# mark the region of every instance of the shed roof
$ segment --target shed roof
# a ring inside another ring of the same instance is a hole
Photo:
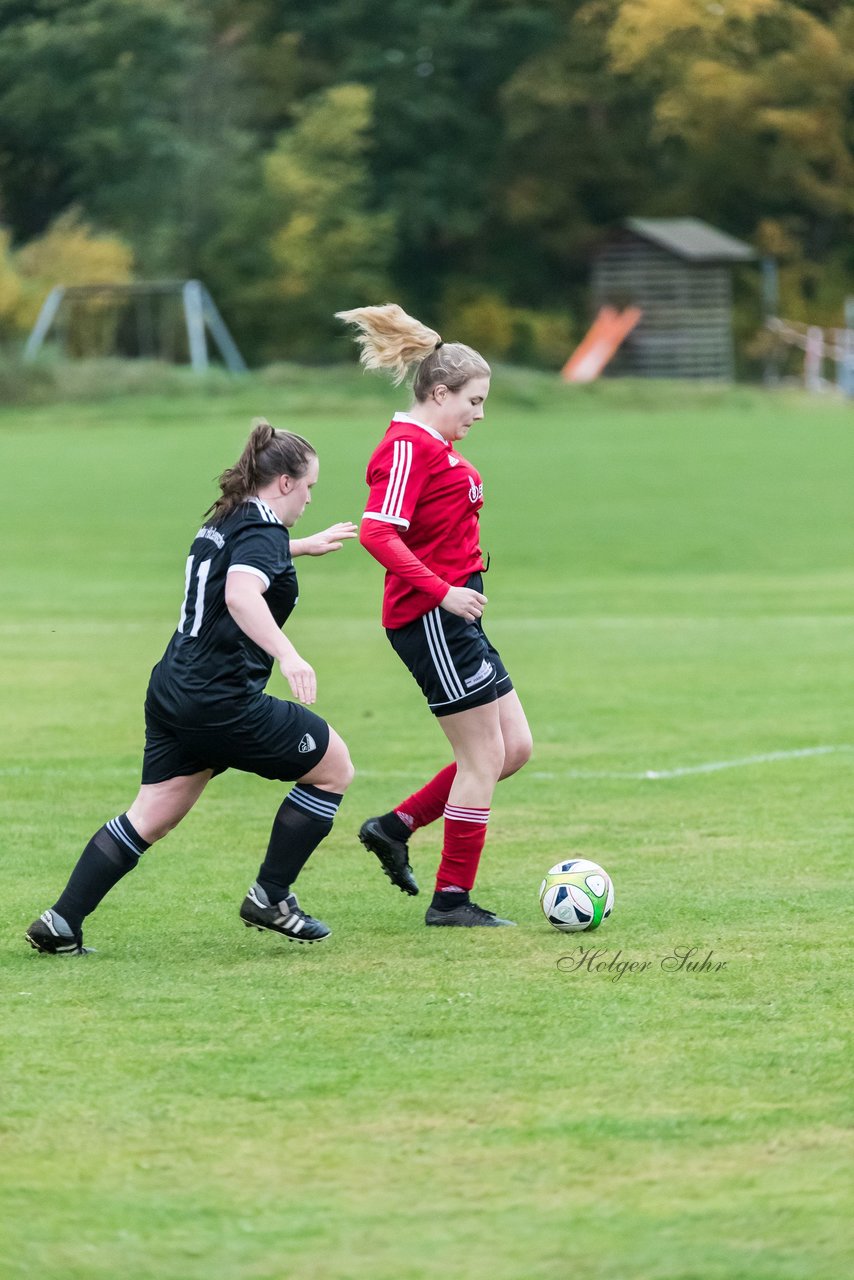
[[[749,245],[713,227],[697,218],[687,217],[683,218],[628,218],[623,225],[638,236],[651,242],[685,260],[699,262],[749,261],[757,257],[754,249]]]

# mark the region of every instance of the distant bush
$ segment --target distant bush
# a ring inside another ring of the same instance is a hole
[[[10,234],[4,229],[0,228],[0,333],[5,337],[13,336],[17,328],[16,318],[21,304],[22,286],[10,249]]]
[[[54,286],[111,283],[122,284],[132,280],[133,257],[131,249],[116,236],[97,232],[81,219],[79,212],[74,210],[61,214],[42,236],[27,243],[12,258],[19,286],[19,295],[13,311],[14,324],[21,333],[30,330],[48,293]],[[113,304],[102,299],[74,300],[63,312],[62,327],[64,344],[69,354],[77,356],[103,356],[113,350],[118,317]]]
[[[577,341],[574,319],[569,312],[536,311],[510,305],[496,293],[486,292],[475,294],[452,287],[446,296],[441,331],[450,340],[461,341],[479,350],[488,358],[544,369],[559,369],[571,353]]]
[[[446,341],[462,342],[476,349],[489,359],[503,359],[507,357],[513,342],[514,334],[511,309],[497,294],[485,293],[468,298],[456,296],[457,291],[452,289],[446,302],[445,315],[439,328]]]
[[[515,308],[513,313],[514,339],[508,354],[514,363],[547,369],[558,369],[562,367],[576,346],[579,337],[573,317],[567,312],[540,312],[527,309]]]

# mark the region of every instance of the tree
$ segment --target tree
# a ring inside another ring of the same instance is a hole
[[[654,137],[659,145],[676,147],[681,162],[669,191],[670,200],[742,234],[756,237],[765,250],[779,253],[801,279],[805,293],[822,292],[817,264],[825,261],[836,280],[834,311],[839,322],[841,299],[854,272],[854,260],[845,247],[854,229],[854,142],[851,125],[854,72],[854,10],[843,0],[728,0],[727,4],[685,3],[680,0],[622,0],[609,35],[610,62],[617,74],[631,75],[654,94]]]
[[[243,121],[251,106],[251,95],[243,93],[241,42],[217,30],[202,0],[84,0],[71,6],[62,0],[42,0],[35,6],[0,0],[0,187],[3,218],[19,241],[38,235],[61,211],[76,204],[95,222],[113,229],[132,241],[143,273],[191,275],[202,249],[221,221],[223,199],[245,184],[257,147]]]
[[[193,32],[185,7],[160,0],[86,0],[70,6],[61,0],[43,0],[36,6],[0,0],[0,181],[4,217],[20,240],[40,233],[51,220],[75,202],[99,219],[139,231],[158,222],[158,204],[167,199],[182,159],[181,139],[172,108],[186,73]]]
[[[509,157],[508,180],[502,195],[506,218],[517,235],[535,240],[543,259],[543,296],[557,300],[557,291],[579,290],[587,281],[590,252],[606,226],[648,207],[668,180],[668,157],[665,150],[651,145],[653,94],[633,77],[608,69],[608,38],[616,7],[615,0],[552,0],[557,35],[548,46],[525,61],[503,87],[501,98]]]
[[[392,214],[369,209],[370,179],[366,157],[372,114],[372,94],[362,85],[339,85],[310,100],[300,111],[296,125],[282,136],[265,163],[267,189],[280,223],[270,242],[276,268],[275,291],[286,308],[278,324],[289,354],[314,354],[319,336],[341,336],[332,317],[335,311],[386,296],[389,289],[388,266],[394,250]]]
[[[838,323],[841,294],[851,291],[854,259],[850,246],[854,206],[854,163],[851,85],[854,80],[854,11],[847,0],[623,0],[552,0],[562,35],[518,69],[503,91],[513,175],[506,188],[507,215],[554,259],[556,280],[586,279],[591,248],[609,226],[629,215],[697,215],[784,258],[783,283],[789,297],[800,288],[807,308],[820,297]]]
[[[285,0],[264,4],[266,37],[289,34],[297,41],[300,62],[315,85],[362,84],[370,89],[375,107],[365,153],[371,184],[366,198],[372,207],[390,212],[395,224],[395,258],[391,265],[398,297],[435,319],[448,281],[455,276],[480,277],[485,281],[508,273],[507,228],[499,196],[505,175],[499,96],[504,81],[534,48],[547,41],[552,28],[551,14],[542,1],[494,0],[393,0],[379,6],[372,0]]]

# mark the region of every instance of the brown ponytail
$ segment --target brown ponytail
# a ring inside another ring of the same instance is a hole
[[[222,472],[219,478],[220,496],[208,509],[204,516],[213,524],[218,523],[246,499],[256,494],[258,490],[280,475],[288,475],[297,480],[304,476],[316,452],[309,442],[297,434],[273,428],[265,418],[253,419],[251,433],[242,453],[234,465]]]

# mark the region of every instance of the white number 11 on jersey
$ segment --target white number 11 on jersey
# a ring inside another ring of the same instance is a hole
[[[206,583],[212,561],[208,559],[200,563],[196,572],[195,591],[195,600],[192,604],[190,599],[193,588],[193,572],[194,558],[191,554],[187,559],[185,573],[185,593],[181,608],[178,630],[182,634],[191,609],[193,614],[193,625],[189,633],[190,637],[196,637],[201,627],[204,608],[204,600]]]

